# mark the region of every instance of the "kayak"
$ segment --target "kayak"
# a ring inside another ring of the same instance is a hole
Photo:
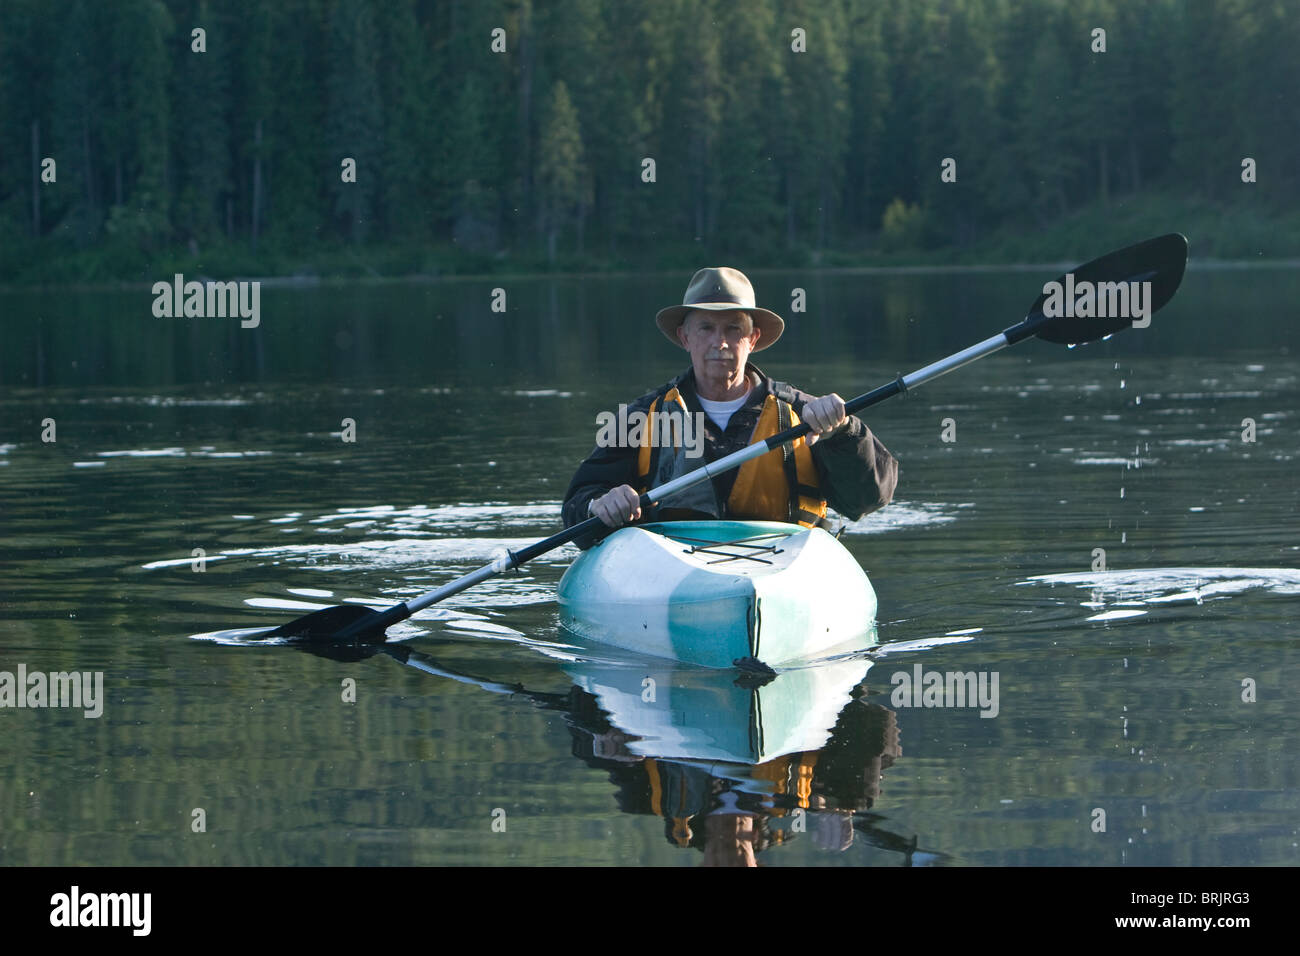
[[[684,663],[727,668],[743,661],[758,661],[771,667],[815,660],[873,633],[877,599],[867,575],[849,552],[824,530],[777,522],[733,521],[682,521],[629,526],[616,531],[582,554],[564,574],[557,591],[561,625],[585,640]]]

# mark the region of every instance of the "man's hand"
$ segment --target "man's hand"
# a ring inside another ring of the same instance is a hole
[[[600,518],[605,525],[612,528],[620,527],[629,521],[639,520],[641,513],[638,493],[630,486],[625,484],[617,487],[591,502],[589,506],[589,513]]]
[[[838,394],[830,393],[805,404],[800,416],[802,421],[808,424],[812,430],[806,438],[806,442],[810,447],[821,437],[827,437],[847,422],[844,402]]]

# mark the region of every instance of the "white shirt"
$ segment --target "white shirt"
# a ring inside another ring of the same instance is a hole
[[[731,401],[719,402],[711,401],[697,395],[698,399],[703,410],[708,416],[724,432],[733,413],[741,408],[747,401],[752,391],[752,386],[739,398]]]

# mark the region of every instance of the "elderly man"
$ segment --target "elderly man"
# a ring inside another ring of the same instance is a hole
[[[695,454],[679,428],[676,442],[658,443],[655,425],[645,428],[639,446],[598,446],[576,471],[561,510],[567,528],[595,514],[610,530],[634,521],[705,518],[789,521],[805,526],[826,525],[827,506],[853,520],[890,502],[897,482],[897,462],[859,418],[846,416],[843,399],[833,393],[817,398],[767,376],[748,361],[750,354],[773,346],[785,328],[781,317],[757,306],[750,280],[733,268],[705,268],[694,274],[681,305],[659,311],[655,322],[667,338],[690,352],[692,368],[628,406],[628,417],[640,411],[653,423],[657,413],[678,413],[677,423],[698,411],[704,412],[703,454]],[[814,428],[810,435],[660,501],[643,516],[639,495],[705,463],[711,462],[803,420]],[[590,547],[598,537],[575,541],[581,548]]]

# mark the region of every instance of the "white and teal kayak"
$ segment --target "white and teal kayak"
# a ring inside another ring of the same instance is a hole
[[[562,578],[558,590],[561,623],[580,638],[658,657],[711,667],[731,667],[739,660],[754,659],[773,667],[819,659],[872,633],[878,603],[867,576],[852,555],[827,532],[786,523],[737,521],[682,521],[631,526],[614,532],[579,557]]]

